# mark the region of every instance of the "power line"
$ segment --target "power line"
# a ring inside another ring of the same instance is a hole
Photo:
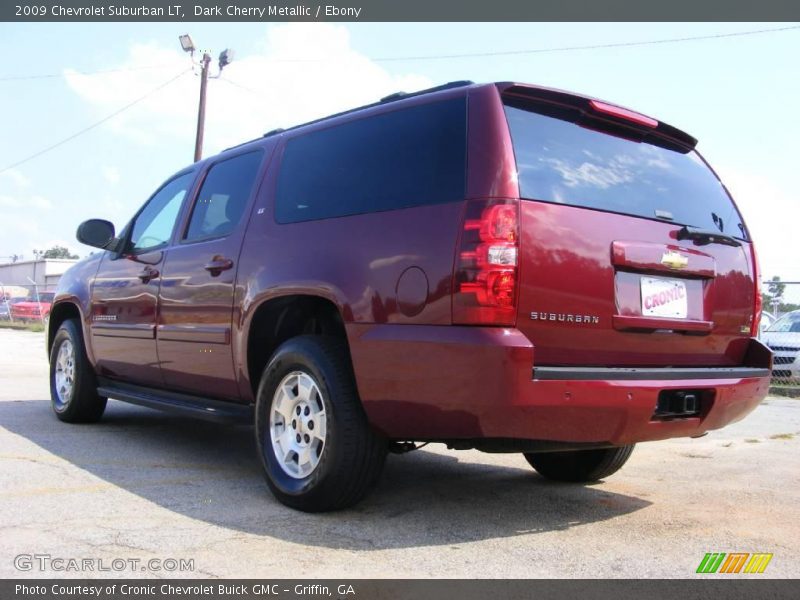
[[[396,57],[382,57],[371,59],[375,62],[411,61],[420,60],[435,60],[517,55],[586,50],[641,46],[727,38],[746,36],[787,31],[800,29],[800,25],[776,28],[714,34],[644,41],[623,42],[600,44],[543,48],[535,49],[469,53],[442,55],[427,55]]]
[[[431,55],[392,56],[371,58],[372,62],[390,62],[456,59],[519,55],[615,48],[677,43],[695,41],[738,37],[780,32],[800,29],[800,25],[793,25],[784,27],[705,35],[642,41],[620,42],[600,44],[526,49],[502,51]],[[275,59],[275,62],[308,63],[336,60],[336,58],[310,58],[308,59]]]
[[[419,60],[434,60],[485,57],[573,51],[654,45],[746,36],[800,29],[800,25],[775,28],[713,34],[706,35],[645,41],[638,41],[576,46],[555,47],[536,49],[439,55],[381,57],[370,59],[374,62],[410,61]],[[274,62],[309,63],[336,60],[335,58],[312,58],[308,59],[275,59]],[[265,97],[262,93],[228,78],[220,80],[230,85],[237,87],[254,95]]]
[[[121,72],[129,72],[145,70],[166,69],[173,65],[150,65],[152,66],[130,67],[98,70],[96,71],[74,71],[78,74],[88,76],[98,75]],[[0,82],[11,81],[20,81],[59,78],[63,76],[63,73],[58,73],[31,75],[13,76],[0,77]]]
[[[502,51],[433,55],[392,56],[373,58],[372,62],[386,62],[439,60],[534,54],[629,47],[678,43],[686,42],[739,37],[781,32],[800,29],[800,25],[783,27],[683,37],[654,40],[623,42],[600,44],[526,49]],[[76,73],[89,76],[120,72],[168,68],[167,65],[153,65],[149,66],[121,68],[81,72]],[[48,79],[62,77],[63,73],[0,77],[0,82]],[[292,59],[274,59],[274,62],[301,63],[327,62],[336,58],[320,57],[322,58]]]
[[[98,121],[59,141],[0,170],[0,174],[19,166],[52,150],[76,138],[106,122],[139,103],[191,71],[190,68],[179,73],[167,81]]]
[[[716,34],[645,41],[623,42],[589,45],[542,48],[536,49],[456,54],[444,55],[431,55],[396,57],[385,57],[372,59],[376,62],[452,59],[457,58],[468,58],[530,54],[613,48],[675,43],[745,36],[800,29],[800,25],[776,28]]]
[[[621,42],[602,44],[556,47],[533,49],[441,55],[426,55],[381,57],[370,59],[374,62],[437,60],[532,54],[642,46],[738,37],[780,32],[800,29],[800,24],[784,27],[705,35],[644,41]],[[180,73],[154,89],[93,124],[27,157],[0,170],[0,174],[27,162],[58,147],[95,128],[132,107],[189,72],[191,68]],[[164,68],[164,66],[150,66],[146,67],[113,69],[81,73],[88,75],[125,71]],[[52,78],[61,76],[61,74],[38,75],[0,78],[1,81]],[[277,59],[276,62],[323,62],[331,59],[322,58],[320,59]],[[225,79],[229,84],[257,95],[261,95],[259,92],[236,82]]]
[[[221,81],[238,88],[248,92],[254,95],[263,98],[267,98],[264,94],[252,88],[248,87],[228,78],[217,78],[216,81]]]

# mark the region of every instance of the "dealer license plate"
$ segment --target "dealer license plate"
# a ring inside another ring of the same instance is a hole
[[[664,278],[642,277],[640,281],[642,314],[644,316],[679,318],[687,319],[688,309],[688,304],[685,281]]]

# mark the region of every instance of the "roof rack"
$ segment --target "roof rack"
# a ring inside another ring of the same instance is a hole
[[[380,104],[431,93],[475,84],[470,80],[456,80],[437,86],[421,90],[417,92],[409,93],[401,91],[388,95],[380,99]]]

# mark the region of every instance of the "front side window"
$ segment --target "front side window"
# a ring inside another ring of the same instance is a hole
[[[263,155],[262,150],[233,157],[216,164],[210,169],[197,197],[185,238],[186,241],[225,236],[232,232],[242,218],[253,188]]]
[[[194,178],[194,173],[187,173],[172,180],[162,187],[148,202],[136,218],[131,231],[129,246],[131,252],[138,253],[153,250],[165,245],[169,242],[183,200]]]
[[[279,223],[290,223],[463,200],[465,195],[466,159],[466,98],[460,97],[366,117],[301,135],[288,141],[283,155],[276,193],[275,217]]]

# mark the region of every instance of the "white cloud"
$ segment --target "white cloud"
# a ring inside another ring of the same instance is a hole
[[[30,180],[21,173],[13,168],[0,174],[0,208],[17,209],[25,209],[33,213],[50,210],[53,204],[47,199],[39,195],[31,194],[27,189],[31,184]],[[7,222],[3,221],[5,227]]]
[[[759,258],[763,279],[768,279],[776,275],[787,281],[800,281],[800,264],[797,260],[797,254],[789,240],[795,239],[797,232],[797,225],[793,217],[797,212],[796,201],[765,177],[757,174],[740,169],[717,168],[719,175],[731,193],[739,208],[753,238]],[[800,286],[789,286],[786,297],[800,298]]]
[[[2,195],[0,198],[0,207],[18,209],[34,209],[34,211],[39,211],[50,210],[52,207],[52,203],[44,197],[38,196],[28,196],[22,197],[16,196]]]
[[[15,169],[9,169],[0,174],[0,185],[6,185],[7,181],[9,183],[18,189],[26,188],[30,186],[30,180],[17,170]]]
[[[14,211],[10,212],[4,212],[0,213],[0,222],[2,222],[4,231],[12,232],[16,235],[24,234],[31,235],[37,234],[40,230],[39,224],[37,220],[31,218],[20,211]]]
[[[238,57],[225,69],[221,79],[210,79],[206,119],[206,154],[256,137],[273,128],[289,126],[372,101],[397,90],[412,91],[431,85],[427,78],[417,75],[393,75],[351,47],[348,30],[341,25],[318,24],[286,24],[270,27],[257,53]],[[188,58],[179,48],[163,47],[153,42],[133,45],[125,62],[108,68],[132,69],[98,76],[86,76],[72,70],[64,71],[70,87],[93,107],[99,117],[108,114],[150,91],[189,65]],[[153,144],[168,136],[191,141],[194,135],[199,81],[196,76],[189,74],[151,96],[135,107],[110,120],[106,126],[120,134],[144,144]],[[165,69],[142,69],[153,65],[165,65]]]
[[[116,185],[120,180],[120,172],[118,168],[114,166],[107,166],[102,169],[103,175],[106,181],[112,185]]]

